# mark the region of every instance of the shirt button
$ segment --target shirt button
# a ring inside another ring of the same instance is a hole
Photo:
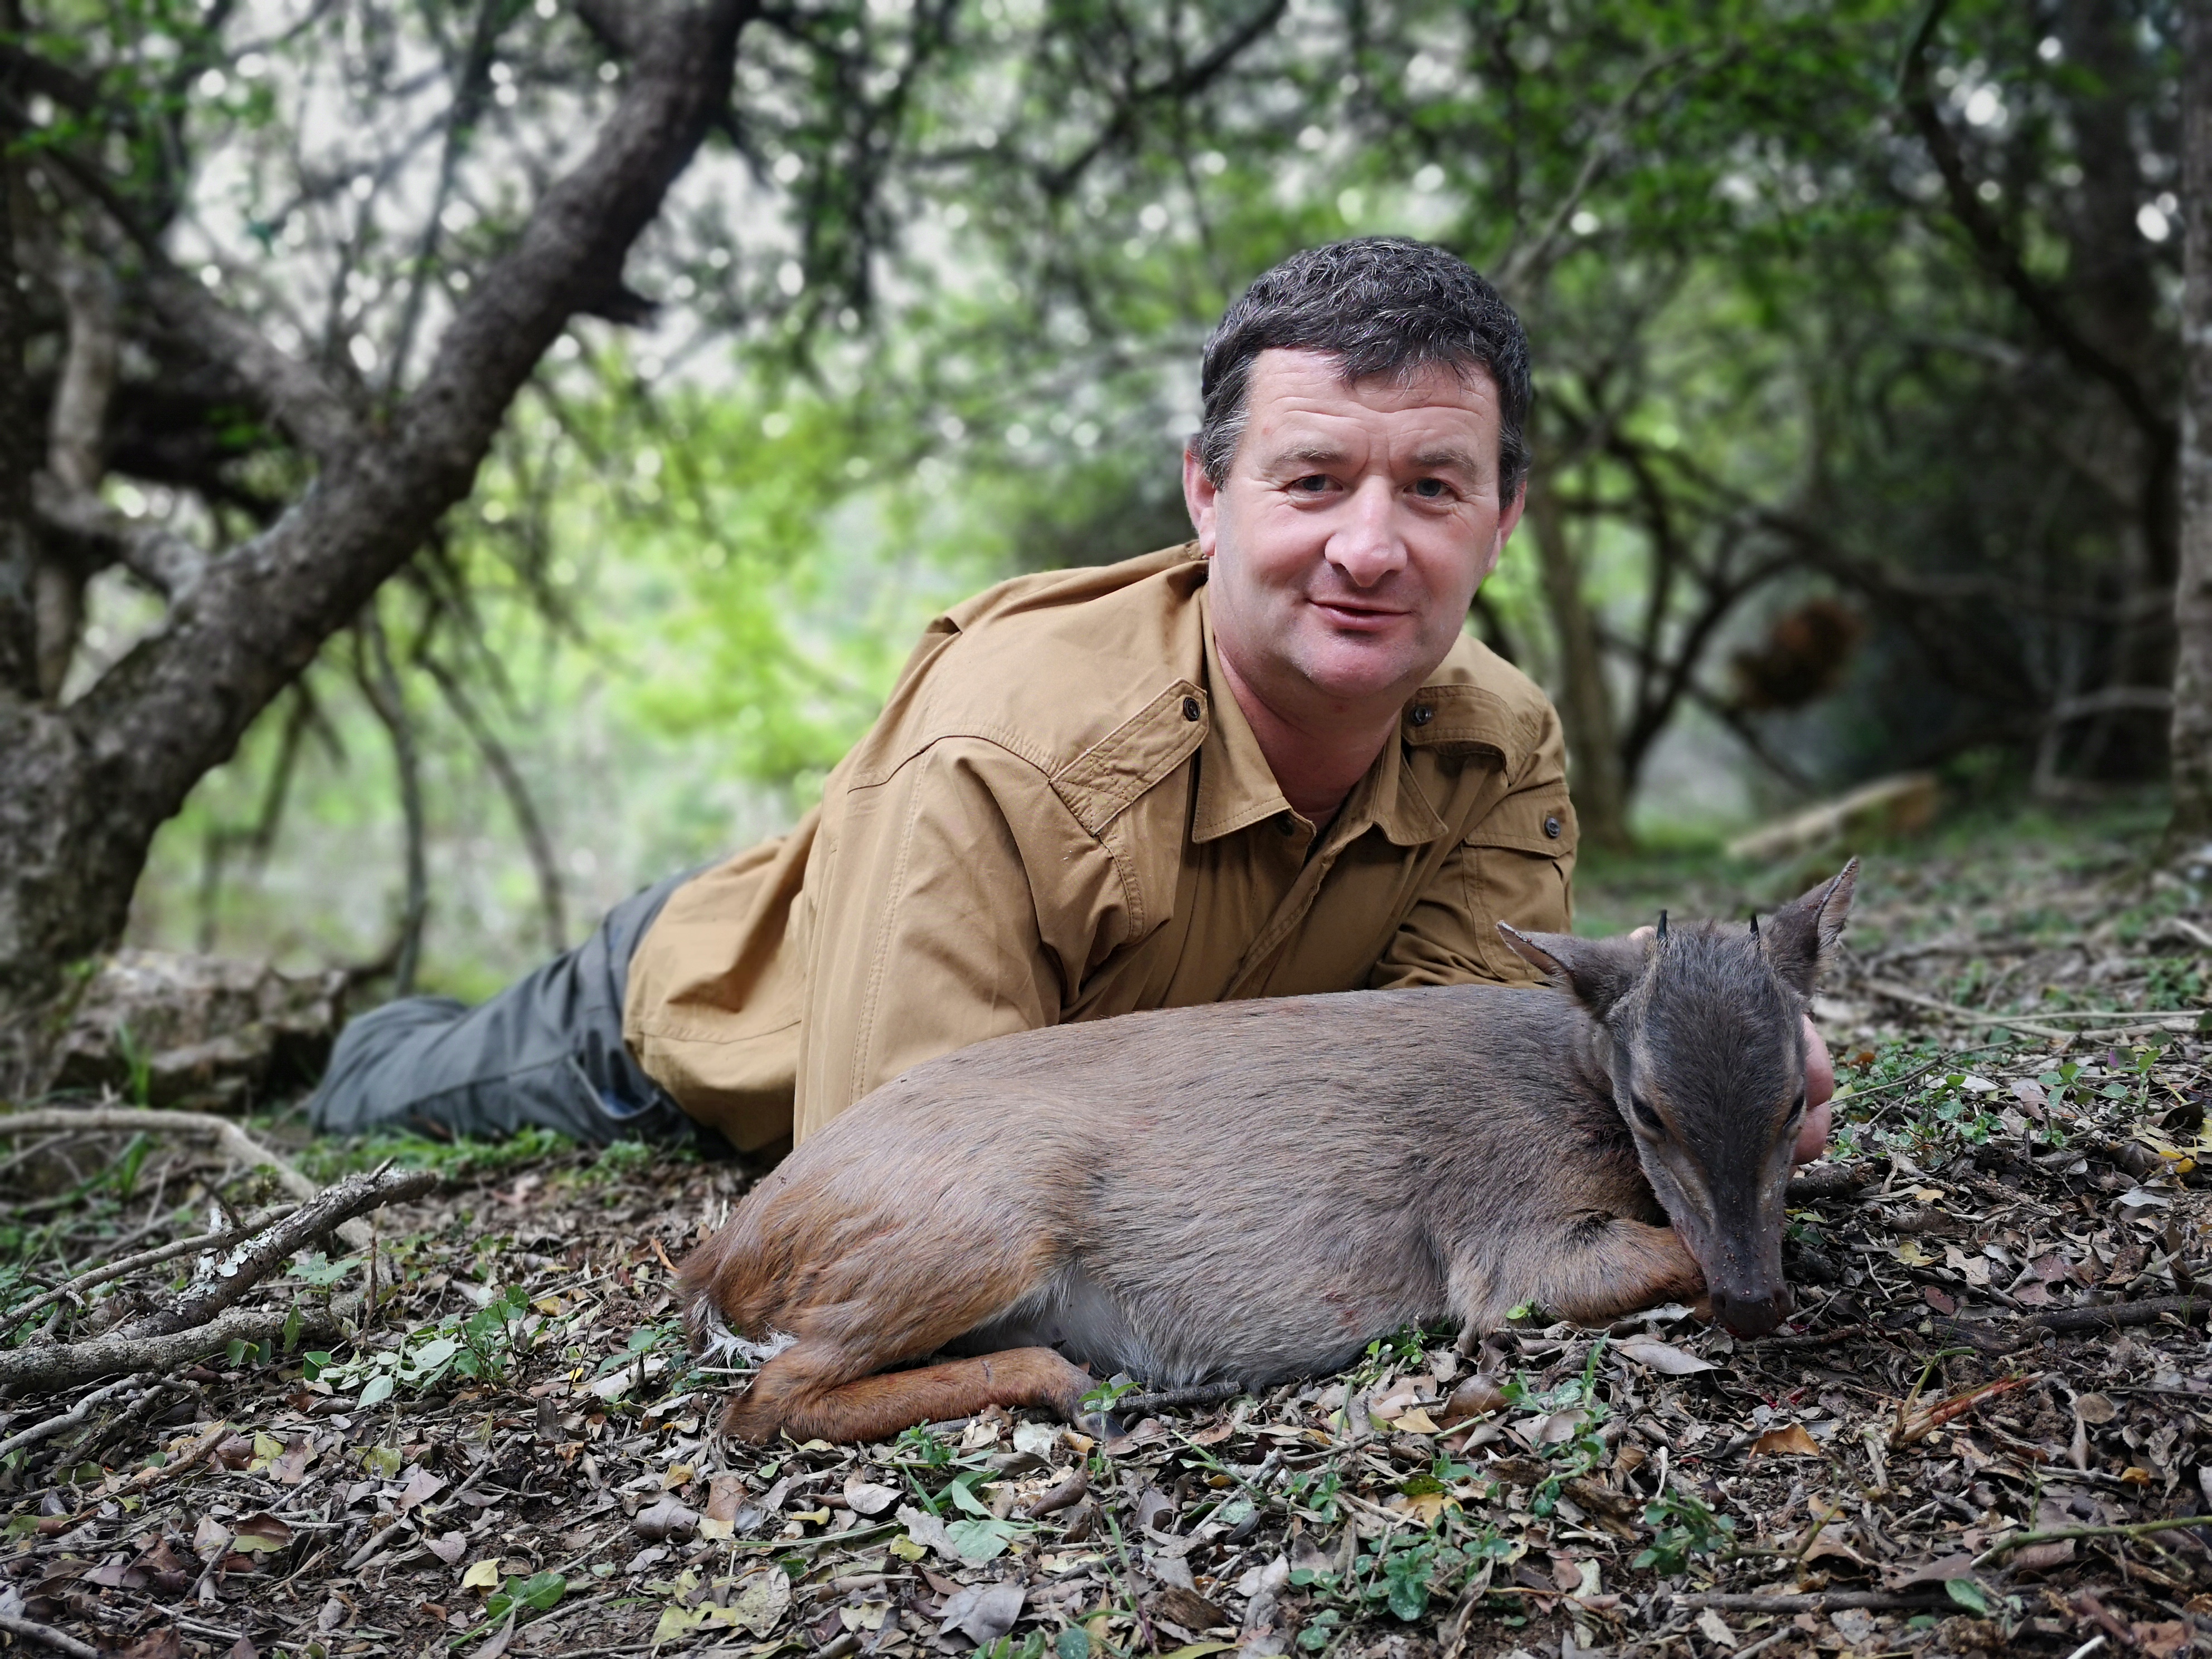
[[[1182,703],[1182,714],[1187,721],[1195,722],[1200,719],[1201,710],[1199,702],[1194,697],[1186,697]]]
[[[1434,713],[1433,708],[1428,705],[1416,705],[1408,712],[1411,723],[1417,727],[1425,726],[1432,720]]]
[[[1544,832],[1548,838],[1558,839],[1562,832],[1562,825],[1560,820],[1555,816],[1548,816],[1544,821],[1543,827]]]

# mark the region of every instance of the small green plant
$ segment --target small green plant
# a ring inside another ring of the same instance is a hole
[[[1734,1544],[1734,1518],[1716,1513],[1699,1496],[1674,1486],[1659,1496],[1644,1512],[1644,1523],[1654,1529],[1653,1543],[1633,1558],[1632,1567],[1653,1569],[1662,1576],[1673,1576],[1685,1571],[1692,1557],[1719,1553]]]
[[[308,1381],[326,1381],[337,1389],[360,1386],[359,1405],[365,1407],[380,1403],[403,1386],[419,1395],[452,1376],[483,1380],[502,1377],[514,1349],[527,1343],[517,1340],[528,1305],[526,1293],[515,1288],[495,1291],[484,1307],[465,1316],[453,1316],[409,1334],[398,1346],[356,1353],[341,1363],[328,1352],[311,1352],[304,1356],[304,1374]]]

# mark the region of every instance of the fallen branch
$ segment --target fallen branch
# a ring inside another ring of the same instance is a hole
[[[2199,1297],[2172,1297],[2038,1312],[2026,1322],[2061,1334],[2152,1324],[2167,1314],[2176,1315],[2185,1323],[2203,1324],[2212,1313],[2212,1301]]]
[[[48,1109],[0,1115],[0,1134],[51,1133],[59,1132],[168,1134],[196,1133],[210,1136],[235,1160],[249,1168],[269,1166],[280,1186],[294,1199],[313,1200],[322,1188],[280,1156],[255,1139],[234,1121],[212,1114],[112,1107],[92,1107],[77,1109]],[[373,1236],[364,1224],[351,1222],[338,1231],[350,1249],[367,1249]]]
[[[2139,1538],[2163,1531],[2188,1528],[2212,1528],[2212,1516],[2199,1515],[2126,1524],[2091,1525],[2043,1529],[2017,1534],[1996,1544],[1972,1560],[1971,1565],[1977,1569],[1992,1565],[2017,1550],[2045,1543],[2100,1537]]]
[[[227,1249],[259,1228],[290,1214],[296,1206],[286,1206],[247,1222],[155,1247],[84,1273],[10,1310],[5,1316],[9,1326],[18,1328],[49,1305],[132,1272],[205,1249]]]
[[[46,1625],[16,1615],[0,1613],[0,1630],[29,1641],[33,1641],[78,1659],[102,1659],[99,1650],[90,1644]]]
[[[325,1306],[239,1310],[228,1305],[312,1238],[331,1230],[343,1220],[389,1202],[422,1195],[441,1179],[434,1170],[380,1170],[351,1176],[261,1231],[234,1269],[169,1309],[111,1334],[81,1342],[0,1352],[0,1383],[32,1391],[54,1391],[125,1371],[164,1372],[226,1347],[234,1340],[260,1345],[283,1336],[295,1318],[293,1336],[327,1337],[363,1304],[358,1295],[337,1298]]]
[[[386,1204],[418,1197],[435,1188],[442,1178],[433,1170],[396,1170],[383,1168],[350,1176],[243,1243],[235,1261],[220,1265],[213,1279],[175,1302],[122,1328],[115,1336],[128,1340],[167,1335],[201,1324],[223,1310],[315,1238],[337,1230],[343,1222]]]
[[[141,1371],[87,1395],[68,1410],[0,1441],[0,1458],[22,1447],[35,1444],[83,1424],[94,1407],[126,1391],[149,1382],[149,1374]]]
[[[1908,1417],[1902,1404],[1890,1437],[1890,1446],[1895,1449],[1919,1443],[1930,1434],[1991,1399],[2039,1379],[2034,1376],[2016,1376],[2002,1378],[1961,1391]]]
[[[234,1309],[204,1325],[171,1335],[150,1339],[113,1334],[79,1343],[0,1352],[0,1383],[32,1393],[59,1391],[127,1370],[165,1371],[179,1368],[227,1347],[232,1340],[257,1344],[276,1340],[284,1334],[288,1322],[296,1314],[301,1321],[296,1334],[301,1340],[329,1338],[338,1331],[341,1320],[358,1312],[362,1299],[350,1295],[333,1299],[329,1304],[276,1309]]]

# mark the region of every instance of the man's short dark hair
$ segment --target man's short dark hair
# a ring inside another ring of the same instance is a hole
[[[1376,236],[1350,240],[1299,252],[1261,274],[1229,308],[1204,348],[1201,379],[1202,418],[1193,446],[1206,475],[1218,486],[1225,481],[1244,426],[1251,363],[1268,349],[1316,351],[1338,359],[1346,384],[1407,375],[1438,365],[1464,375],[1479,366],[1487,370],[1498,391],[1500,416],[1500,504],[1511,501],[1526,477],[1529,458],[1525,429],[1531,396],[1527,335],[1519,319],[1492,287],[1462,260],[1439,247],[1405,238]]]

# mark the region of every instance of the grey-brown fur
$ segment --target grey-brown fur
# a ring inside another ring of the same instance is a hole
[[[1534,1303],[1586,1322],[1711,1287],[1716,1312],[1742,1329],[1769,1329],[1787,1310],[1779,1267],[1781,1207],[1804,1081],[1800,1017],[1822,952],[1840,930],[1854,869],[1764,921],[1759,941],[1743,924],[1675,926],[1665,940],[1508,935],[1559,989],[1452,987],[1233,1003],[1057,1027],[989,1042],[916,1067],[860,1102],[787,1158],[684,1267],[686,1285],[746,1338],[786,1330],[799,1340],[764,1368],[750,1402],[793,1411],[870,1373],[950,1346],[977,1353],[1048,1344],[1102,1374],[1121,1370],[1166,1386],[1227,1378],[1251,1385],[1341,1366],[1373,1338],[1417,1321],[1492,1329],[1516,1304]],[[1631,1127],[1637,1097],[1659,1115],[1661,1132]]]

